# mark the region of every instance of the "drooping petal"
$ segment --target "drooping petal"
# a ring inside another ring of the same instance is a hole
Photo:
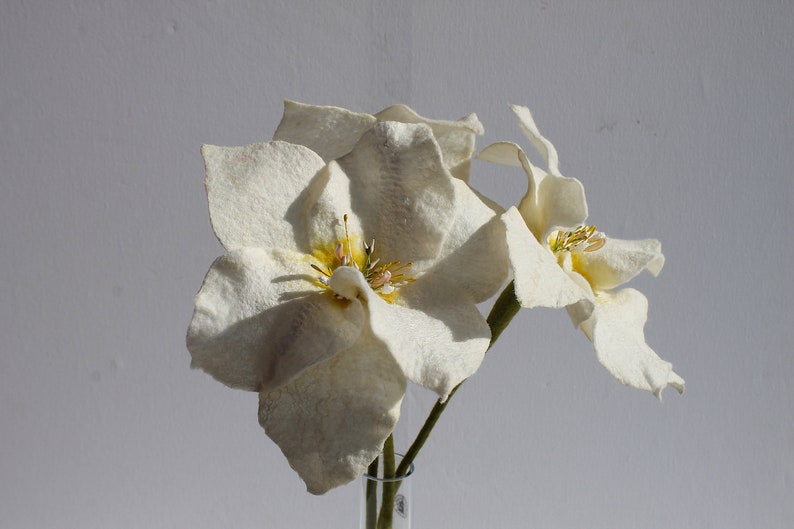
[[[264,249],[240,248],[221,257],[213,263],[195,300],[195,311],[187,334],[187,344],[192,356],[192,366],[203,370],[228,386],[254,391],[277,387],[286,383],[308,367],[347,349],[357,340],[365,321],[365,315],[360,303],[341,301],[313,285],[314,280],[307,262],[288,263],[272,258]]]
[[[606,244],[597,251],[580,253],[572,255],[573,269],[585,277],[595,291],[612,289],[627,282],[646,269],[655,276],[660,272],[664,262],[664,257],[661,251],[661,243],[657,240],[652,239],[638,240],[624,240],[607,238]]]
[[[351,481],[362,474],[383,448],[384,441],[393,430],[399,417],[400,406],[406,387],[406,381],[400,369],[382,343],[367,330],[351,348],[322,363],[312,366],[287,385],[273,391],[260,393],[259,421],[269,437],[279,445],[292,467],[306,483],[309,493],[320,494]]]
[[[280,140],[306,146],[321,156],[326,163],[345,155],[351,150],[363,134],[376,123],[377,119],[370,114],[358,113],[334,106],[327,106],[309,105],[287,100],[284,104],[284,115],[274,135],[274,140]]]
[[[296,249],[292,224],[290,220],[295,207],[295,201],[324,164],[318,155],[305,147],[282,142],[268,142],[239,147],[221,147],[204,145],[202,149],[206,170],[206,184],[211,222],[216,235],[227,251],[246,246],[265,248]]]
[[[680,394],[684,392],[685,381],[672,370],[672,364],[659,358],[656,354],[646,343],[644,335],[644,327],[647,317],[647,299],[639,292],[633,289],[627,288],[614,292],[598,292],[595,307],[589,319],[582,323],[581,328],[593,343],[599,362],[617,379],[623,384],[652,392],[657,398],[661,398],[661,392],[668,385],[674,387]]]
[[[475,149],[476,135],[484,135],[484,129],[476,115],[472,113],[457,121],[439,120],[424,118],[405,105],[393,105],[374,115],[380,121],[394,121],[404,123],[421,123],[430,126],[440,147],[445,165],[455,177],[467,182],[469,178],[470,159]]]
[[[561,308],[581,301],[592,306],[593,297],[589,289],[584,289],[574,281],[559,265],[556,258],[548,248],[540,244],[529,231],[517,209],[513,206],[502,217],[506,230],[506,238],[510,261],[513,271],[516,296],[520,304],[526,308],[540,307]]]

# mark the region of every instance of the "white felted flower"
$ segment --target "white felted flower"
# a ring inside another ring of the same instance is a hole
[[[566,307],[573,321],[593,343],[599,362],[623,384],[650,391],[658,397],[668,384],[683,393],[685,381],[672,370],[672,364],[659,358],[646,343],[643,330],[647,315],[647,299],[634,289],[614,290],[646,269],[657,276],[664,262],[660,244],[657,240],[627,241],[608,239],[593,226],[583,226],[588,213],[583,186],[578,180],[564,176],[559,172],[557,150],[539,131],[527,107],[513,106],[522,130],[544,159],[546,170],[532,164],[519,145],[502,141],[487,147],[478,155],[479,159],[523,168],[528,178],[528,190],[517,208],[513,207],[502,216],[506,228],[509,259],[513,270],[516,297],[523,307]]]
[[[259,423],[279,446],[312,493],[319,494],[357,478],[380,451],[396,423],[407,379],[434,391],[442,398],[478,369],[489,342],[490,330],[475,304],[492,297],[507,275],[503,223],[461,180],[453,177],[431,126],[384,121],[340,109],[313,111],[311,107],[296,105],[276,136],[311,144],[312,148],[279,140],[242,147],[202,147],[212,228],[227,252],[212,265],[195,300],[196,308],[186,337],[194,365],[229,386],[260,392]],[[447,152],[459,152],[467,141],[449,143]]]

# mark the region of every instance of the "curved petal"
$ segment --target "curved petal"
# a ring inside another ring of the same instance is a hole
[[[556,227],[572,227],[582,224],[587,217],[588,210],[583,186],[578,180],[560,175],[550,174],[531,164],[521,147],[516,144],[508,142],[498,142],[485,148],[478,154],[477,159],[513,166],[522,167],[528,179],[528,191],[517,206],[530,230],[539,241],[543,241],[550,230]]]
[[[560,175],[558,165],[558,157],[556,149],[551,142],[541,135],[528,107],[517,105],[511,105],[511,108],[517,116],[519,120],[519,125],[525,135],[535,147],[545,160],[548,173],[554,175]]]
[[[511,142],[502,141],[491,144],[484,148],[477,154],[476,159],[494,163],[516,167],[522,167],[522,163],[519,158],[519,152],[523,152],[522,148],[518,145]]]
[[[575,227],[583,224],[588,215],[588,207],[586,201],[584,188],[580,181],[574,178],[549,173],[542,177],[537,185],[537,195],[534,206],[538,211],[534,215],[536,219],[532,225],[537,227],[532,232],[540,235],[539,240],[544,240],[551,230],[562,227]],[[527,218],[533,218],[533,214],[529,209],[529,202],[522,201],[517,208]],[[535,174],[542,173],[539,169],[535,168]]]
[[[455,177],[467,182],[469,178],[469,161],[475,149],[476,135],[484,135],[484,129],[476,115],[472,113],[458,121],[438,120],[424,118],[405,105],[393,105],[374,115],[380,121],[394,121],[404,123],[421,123],[430,126],[439,145],[445,165]]]
[[[661,392],[669,384],[680,393],[684,392],[685,381],[672,370],[672,364],[661,359],[655,353],[645,342],[644,327],[647,317],[648,300],[639,292],[628,288],[615,292],[597,292],[596,306],[590,318],[580,326],[593,343],[599,362],[617,379],[623,384],[652,392],[657,398],[661,398]]]
[[[588,291],[581,288],[559,265],[555,257],[550,250],[539,243],[528,229],[517,209],[513,207],[501,216],[506,228],[506,237],[510,260],[513,271],[516,296],[520,304],[526,308],[540,307],[561,308],[581,301],[592,305],[592,296]]]
[[[381,343],[366,331],[352,347],[329,360],[311,367],[290,383],[274,391],[260,393],[259,421],[269,437],[279,445],[292,467],[306,483],[309,493],[320,494],[349,482],[361,475],[381,451],[385,440],[392,431],[399,417],[400,406],[406,387],[406,381],[395,361]]]
[[[263,249],[241,248],[217,259],[210,269],[195,299],[195,309],[187,336],[187,344],[192,356],[192,367],[202,369],[227,386],[255,391],[277,387],[288,382],[308,367],[329,358],[351,346],[357,339],[365,322],[365,316],[361,303],[337,300],[326,291],[319,292],[312,276],[303,274],[304,263],[291,267],[277,259],[271,258]]]
[[[306,146],[321,156],[325,162],[336,159],[350,152],[363,134],[376,123],[377,119],[370,114],[356,113],[339,107],[310,105],[287,100],[284,103],[284,112],[283,117],[274,135],[274,140],[280,140]]]
[[[202,146],[206,172],[206,186],[211,222],[217,238],[227,250],[248,246],[267,248],[295,249],[295,241],[292,224],[286,220],[290,208],[324,164],[318,155],[305,147],[282,142],[268,142],[239,147]]]
[[[573,269],[585,277],[595,291],[612,289],[625,283],[638,275],[645,268],[655,276],[661,271],[664,261],[660,242],[654,239],[636,240],[624,240],[607,238],[606,244],[599,250],[592,252],[585,252],[572,255]]]

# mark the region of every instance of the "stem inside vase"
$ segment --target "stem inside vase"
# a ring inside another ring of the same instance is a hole
[[[370,466],[367,474],[362,476],[363,485],[362,489],[360,529],[411,529],[411,509],[412,505],[410,477],[414,469],[412,463],[404,475],[394,476],[395,465],[403,458],[402,454],[394,454],[394,460],[384,463],[384,455],[379,456]]]

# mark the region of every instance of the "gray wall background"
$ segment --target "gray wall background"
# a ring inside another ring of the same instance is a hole
[[[785,528],[794,521],[794,360],[792,356],[792,169],[794,165],[794,4],[787,1],[527,1],[481,2],[299,1],[2,1],[0,10],[0,527],[118,528],[249,528],[356,527],[359,490],[356,484],[312,497],[256,422],[257,395],[233,391],[190,369],[184,338],[194,295],[211,261],[222,252],[209,227],[199,144],[239,145],[270,138],[281,115],[283,98],[373,112],[400,101],[429,117],[456,118],[475,110],[487,129],[480,146],[502,139],[523,142],[507,103],[527,104],[560,153],[562,171],[584,182],[594,223],[617,238],[660,238],[668,261],[659,278],[642,277],[633,283],[651,299],[647,340],[689,383],[683,398],[668,389],[662,405],[648,394],[622,387],[597,364],[589,344],[561,311],[522,311],[472,380],[458,393],[419,459],[414,485],[416,527],[501,528]],[[473,185],[506,205],[516,203],[525,190],[524,175],[475,163]],[[413,390],[406,403],[407,427],[422,420],[432,398]]]

